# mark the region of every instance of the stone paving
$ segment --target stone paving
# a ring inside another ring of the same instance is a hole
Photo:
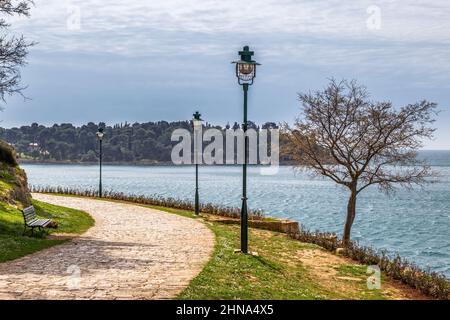
[[[215,241],[213,233],[201,222],[156,210],[126,204],[80,198],[35,194],[33,198],[49,203],[83,210],[91,214],[96,221],[95,226],[81,236],[63,244],[5,263],[0,263],[0,299],[165,299],[172,298],[182,291],[201,270],[212,253]]]

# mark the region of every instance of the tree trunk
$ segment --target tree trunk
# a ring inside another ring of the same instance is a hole
[[[343,240],[343,244],[346,248],[349,244],[350,240],[351,228],[353,224],[355,218],[356,212],[356,195],[357,197],[356,186],[354,189],[352,186],[351,190],[351,194],[348,202],[347,209],[347,216],[345,225],[344,229]]]

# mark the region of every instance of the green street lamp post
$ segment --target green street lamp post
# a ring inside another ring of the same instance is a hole
[[[248,254],[248,226],[247,197],[247,173],[248,151],[248,138],[246,134],[248,126],[247,113],[247,103],[248,87],[253,84],[254,79],[256,76],[256,66],[260,64],[252,60],[254,52],[249,50],[249,46],[245,46],[242,51],[238,51],[241,58],[240,60],[232,62],[236,65],[236,75],[238,79],[238,83],[243,86],[244,96],[244,119],[243,123],[244,139],[244,152],[243,175],[243,189],[242,196],[241,219],[241,253]]]
[[[104,135],[104,129],[100,127],[97,132],[96,134],[98,142],[99,142],[99,189],[98,194],[99,192],[99,197],[102,198],[102,143]]]
[[[200,141],[196,140],[197,142],[195,145],[194,153],[194,157],[196,173],[196,177],[195,198],[195,215],[199,215],[199,196],[198,177],[198,168],[199,162],[198,164],[199,152],[198,154],[199,142],[201,146],[201,139]],[[202,127],[202,122],[201,115],[197,110],[193,115],[193,121],[192,119],[194,130],[194,139],[197,139],[197,134]]]

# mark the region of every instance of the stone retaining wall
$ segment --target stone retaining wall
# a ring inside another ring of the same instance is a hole
[[[289,234],[299,234],[299,223],[294,221],[286,220],[275,220],[271,221],[257,220],[249,220],[249,226],[255,228],[262,229],[284,233]],[[240,219],[229,218],[227,217],[207,215],[206,220],[228,224],[240,224]]]

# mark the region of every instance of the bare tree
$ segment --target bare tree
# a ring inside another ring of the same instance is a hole
[[[25,87],[21,85],[21,80],[20,67],[26,64],[25,58],[27,57],[28,49],[34,43],[27,42],[22,35],[20,36],[10,35],[8,29],[10,26],[6,19],[7,16],[29,16],[30,8],[33,4],[33,0],[0,0],[0,13],[2,16],[0,19],[0,99],[4,102],[6,102],[5,97],[7,95],[19,94],[23,96],[22,92]]]
[[[422,141],[433,137],[434,129],[430,127],[434,120],[436,104],[427,101],[423,101],[397,109],[389,102],[371,102],[365,87],[357,85],[355,81],[349,82],[345,80],[338,82],[332,79],[327,88],[316,93],[300,94],[299,99],[303,106],[303,112],[292,127],[286,126],[286,133],[289,143],[288,152],[299,166],[308,169],[317,174],[330,178],[336,183],[347,187],[350,192],[347,208],[347,215],[343,235],[343,242],[346,247],[349,243],[351,230],[356,214],[356,202],[358,194],[371,185],[377,185],[382,191],[389,192],[393,190],[394,184],[410,187],[415,184],[422,184],[433,174],[429,167],[417,159],[417,150],[422,147]]]

